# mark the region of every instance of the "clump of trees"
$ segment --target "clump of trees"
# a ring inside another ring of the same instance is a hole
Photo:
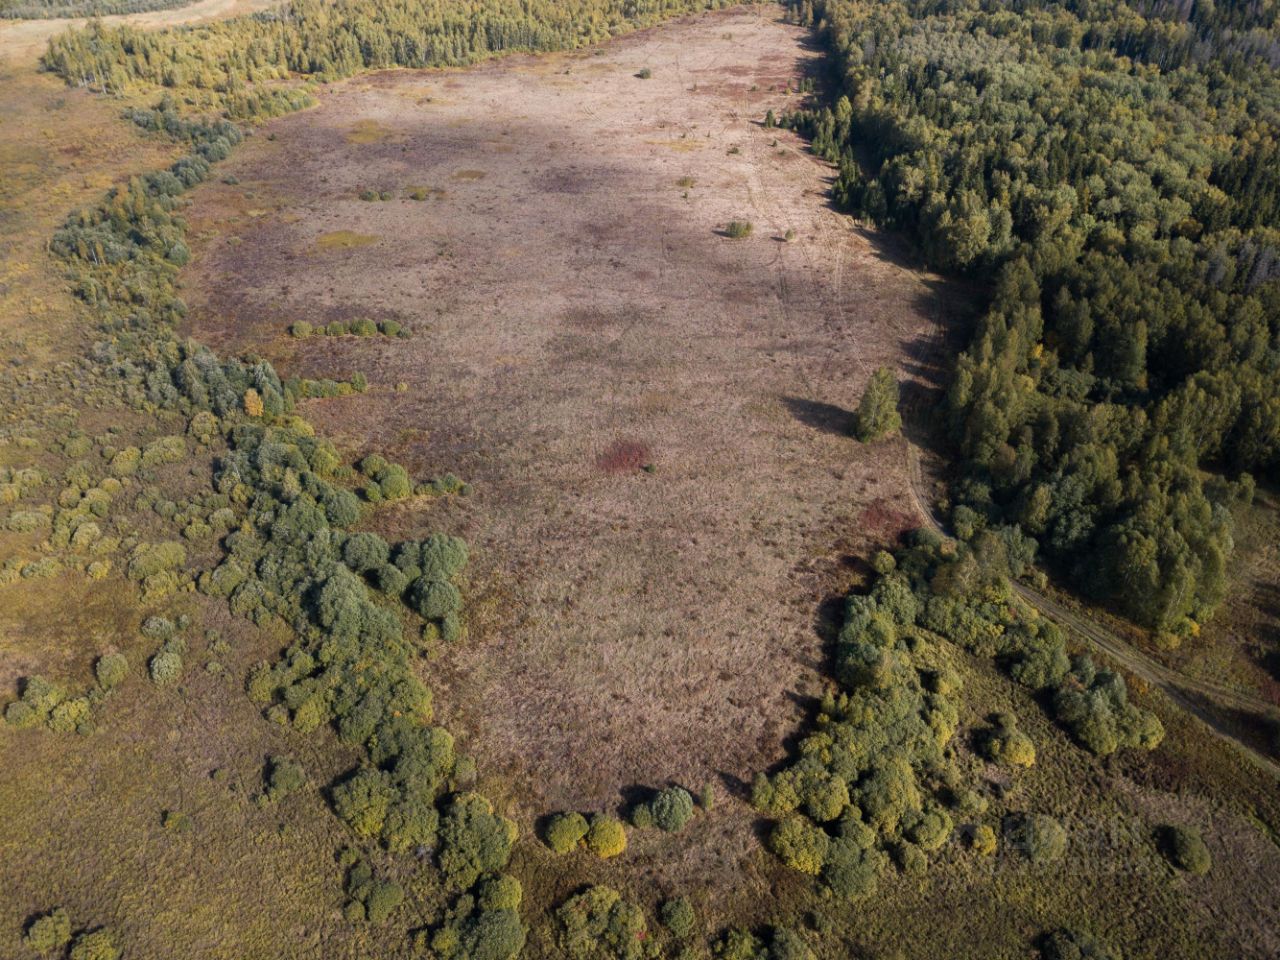
[[[840,688],[822,698],[813,730],[801,740],[791,760],[773,776],[759,775],[753,785],[752,804],[776,818],[766,844],[786,865],[809,875],[841,897],[856,898],[871,893],[890,856],[902,870],[916,872],[953,835],[956,818],[980,813],[961,786],[950,745],[960,723],[956,697],[960,679],[941,638],[993,661],[1052,706],[1055,717],[1083,747],[1101,755],[1124,747],[1155,748],[1163,732],[1155,715],[1129,702],[1123,678],[1097,670],[1087,656],[1069,657],[1062,631],[1028,611],[1014,596],[1007,574],[1027,561],[1023,540],[1011,529],[1001,535],[988,530],[970,546],[917,530],[908,549],[875,559],[877,575],[868,593],[850,595],[834,652],[834,674]],[[974,738],[983,753],[1002,762],[1030,765],[1035,749],[1010,716],[1000,715]],[[1006,839],[1039,860],[1052,859],[1066,839],[1055,821],[1035,816],[1009,821]],[[975,851],[993,852],[996,839],[988,824],[969,834]]]
[[[514,877],[503,874],[491,874],[480,880],[473,892],[460,895],[446,913],[441,923],[435,928],[417,932],[414,937],[414,948],[419,953],[431,952],[442,960],[513,960],[520,955],[526,940],[526,932],[518,913],[522,898],[521,884]]]
[[[716,960],[816,960],[812,949],[800,934],[788,928],[774,927],[760,934],[740,928],[734,928],[727,931],[715,945],[713,952]]]

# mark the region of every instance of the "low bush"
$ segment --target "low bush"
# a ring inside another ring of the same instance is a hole
[[[546,845],[555,853],[564,854],[576,849],[588,833],[589,827],[585,818],[578,812],[557,813],[549,819],[544,834]]]
[[[1040,944],[1040,953],[1042,960],[1120,960],[1120,954],[1101,941],[1091,935],[1068,929],[1060,929],[1043,937]]]
[[[586,847],[595,855],[605,859],[617,856],[625,851],[627,844],[626,832],[622,823],[614,817],[604,814],[598,814],[592,818],[590,826],[585,838]]]
[[[64,948],[71,940],[71,919],[64,909],[56,908],[30,921],[23,939],[26,946],[39,953],[47,953]]]
[[[72,943],[68,956],[70,960],[119,960],[121,953],[114,935],[108,929],[99,929],[94,931],[78,934]]]
[[[677,940],[686,940],[693,934],[696,923],[696,915],[691,901],[686,897],[682,896],[670,899],[662,903],[659,909],[659,916],[662,923]]]
[[[732,239],[744,239],[750,237],[753,232],[753,223],[746,221],[734,220],[729,222],[725,229],[725,235]]]
[[[1159,832],[1160,847],[1165,856],[1173,866],[1194,876],[1201,876],[1209,872],[1211,865],[1211,855],[1200,833],[1192,828],[1176,826],[1164,826]]]
[[[1012,815],[1005,822],[1006,842],[1034,864],[1045,864],[1058,860],[1064,855],[1068,842],[1067,832],[1055,818],[1041,814]]]
[[[617,891],[605,886],[592,886],[565,901],[555,912],[557,943],[568,960],[645,960],[661,957],[661,946],[649,934],[643,910],[637,905],[624,900]]]
[[[285,756],[271,756],[264,772],[264,797],[267,803],[276,803],[306,785],[306,769],[292,758]]]
[[[663,830],[670,833],[681,832],[694,814],[694,801],[688,791],[678,786],[671,786],[660,791],[648,805],[651,813],[653,824]]]

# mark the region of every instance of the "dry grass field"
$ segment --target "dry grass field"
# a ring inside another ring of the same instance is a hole
[[[198,239],[190,285],[191,333],[230,353],[261,352],[293,375],[368,375],[367,395],[308,404],[306,416],[353,451],[384,450],[424,477],[454,469],[477,490],[458,506],[412,508],[381,521],[405,536],[443,524],[473,542],[474,619],[470,641],[445,655],[446,694],[485,761],[519,784],[531,809],[610,804],[631,784],[737,782],[778,758],[820,667],[815,600],[850,547],[891,537],[913,521],[898,447],[860,447],[847,434],[848,416],[873,368],[896,360],[943,308],[925,278],[897,265],[825,204],[828,170],[791,133],[762,127],[763,116],[798,104],[796,89],[818,66],[804,31],[751,11],[686,20],[577,55],[510,58],[463,72],[386,72],[334,87],[316,110],[271,123],[224,167],[239,182],[201,187],[189,212]],[[288,339],[288,324],[366,316],[398,318],[412,339]],[[722,235],[731,219],[752,222],[752,237],[735,241]],[[363,191],[385,192],[391,200],[361,201]]]

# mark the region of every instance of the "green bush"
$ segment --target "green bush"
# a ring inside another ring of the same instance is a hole
[[[117,652],[112,652],[99,657],[95,664],[95,676],[100,687],[104,690],[111,690],[124,681],[128,672],[128,661],[124,654]]]
[[[1195,876],[1200,876],[1208,873],[1211,867],[1211,855],[1200,833],[1193,828],[1174,826],[1166,826],[1161,829],[1160,834],[1161,848],[1169,862],[1177,868]]]
[[[312,324],[306,321],[296,321],[291,325],[290,332],[293,337],[299,339],[306,339],[312,336],[314,332],[314,328]]]
[[[744,239],[750,237],[753,232],[753,223],[746,221],[734,220],[729,222],[725,229],[725,235],[732,239]]]
[[[63,908],[56,908],[36,918],[28,925],[23,942],[31,949],[41,954],[63,949],[71,940],[71,919]]]
[[[100,929],[95,931],[82,933],[76,936],[72,944],[69,954],[69,960],[119,960],[122,951],[117,947],[114,935],[109,930]]]
[[[592,819],[585,841],[587,848],[595,855],[605,859],[620,855],[626,849],[627,843],[626,831],[622,823],[614,817],[604,814],[597,814]]]
[[[649,935],[643,910],[638,906],[623,900],[618,892],[606,886],[592,886],[565,901],[555,912],[557,942],[563,954],[571,960],[643,960],[660,957],[660,946]]]
[[[516,824],[495,814],[489,801],[479,794],[463,793],[453,799],[441,819],[440,832],[439,864],[447,883],[456,888],[469,888],[482,874],[501,871],[506,865],[517,833]]]
[[[366,573],[382,567],[388,563],[389,555],[389,548],[385,540],[377,534],[365,532],[350,535],[344,544],[342,554],[344,563],[357,573]]]
[[[275,803],[306,785],[306,770],[301,764],[287,756],[273,756],[269,758],[264,778],[265,782],[264,796],[267,802]]]
[[[584,816],[576,811],[554,814],[548,821],[544,834],[546,845],[555,853],[564,854],[576,849],[588,834],[589,826]]]
[[[661,790],[649,805],[654,824],[662,830],[672,833],[681,832],[694,813],[694,801],[688,791],[678,786],[672,786]]]
[[[1072,930],[1060,929],[1049,934],[1042,939],[1040,949],[1042,960],[1119,960],[1121,955],[1093,936]]]
[[[430,580],[421,576],[411,584],[407,597],[408,603],[419,615],[428,620],[439,620],[451,614],[455,614],[462,607],[462,598],[458,588],[448,581],[438,580]]]
[[[664,926],[679,940],[686,940],[693,934],[696,923],[696,915],[691,901],[687,897],[681,896],[663,902],[659,910],[659,917]]]
[[[390,881],[383,881],[374,883],[365,901],[366,916],[369,922],[377,924],[385,922],[394,911],[404,902],[404,891],[400,884]]]
[[[876,369],[864,391],[858,408],[856,420],[856,433],[858,440],[864,443],[874,442],[896,432],[901,426],[901,417],[898,412],[899,390],[893,371],[886,367]]]
[[[1007,842],[1034,864],[1043,864],[1059,860],[1066,851],[1068,840],[1066,832],[1059,822],[1050,816],[1039,813],[1009,817],[1006,823]]]
[[[184,661],[182,655],[176,650],[167,645],[157,653],[149,661],[149,673],[153,682],[161,687],[175,683],[181,676],[184,668]]]
[[[804,818],[796,816],[779,821],[773,828],[768,839],[768,846],[787,866],[804,873],[816,876],[821,872],[830,848],[830,837],[821,829]]]

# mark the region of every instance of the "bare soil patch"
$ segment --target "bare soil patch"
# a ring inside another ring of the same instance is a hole
[[[188,283],[192,333],[226,352],[265,354],[289,373],[331,377],[362,370],[373,385],[367,395],[309,403],[306,415],[354,452],[381,450],[425,477],[453,470],[476,485],[473,498],[384,511],[373,522],[396,537],[447,527],[473,542],[470,638],[429,668],[451,723],[467,731],[482,768],[510,777],[526,810],[611,805],[633,784],[724,782],[735,787],[783,755],[783,742],[820,686],[819,602],[847,579],[846,553],[898,531],[912,511],[901,445],[858,446],[844,428],[868,376],[930,330],[937,303],[926,278],[900,266],[824,201],[831,172],[791,134],[760,125],[766,110],[785,111],[800,100],[787,90],[818,67],[808,36],[769,8],[692,17],[587,52],[539,58],[514,57],[462,71],[390,71],[334,86],[317,109],[271,123],[221,170],[239,181],[202,186],[189,213],[201,241]],[[354,315],[399,318],[413,333],[411,340],[291,341],[283,334],[291,320],[325,321]],[[376,239],[367,245],[319,250],[338,230]],[[754,224],[749,240],[719,236],[731,219]],[[419,184],[449,184],[424,204],[408,195]],[[392,201],[360,202],[364,190],[391,193]]]

